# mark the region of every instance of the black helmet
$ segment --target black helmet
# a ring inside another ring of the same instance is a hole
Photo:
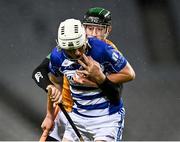
[[[86,13],[83,20],[83,24],[90,24],[105,25],[110,26],[111,24],[111,12],[103,8],[99,7],[93,7],[95,8],[90,8]]]

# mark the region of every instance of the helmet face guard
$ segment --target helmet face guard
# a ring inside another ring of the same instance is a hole
[[[86,13],[84,17],[83,22],[84,25],[88,25],[92,24],[93,25],[103,25],[110,26],[111,24],[111,15],[110,11],[107,10],[103,8],[97,7],[93,8],[90,8]]]

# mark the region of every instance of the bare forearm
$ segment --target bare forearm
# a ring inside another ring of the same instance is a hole
[[[109,75],[107,75],[107,78],[112,82],[116,84],[123,83],[133,80],[135,77],[135,73],[130,64],[128,62],[127,65],[118,73],[113,73]],[[102,75],[99,75],[98,77],[101,81],[102,83],[104,79],[103,79]]]
[[[130,76],[126,74],[120,73],[122,74],[111,74],[107,76],[109,80],[116,84],[117,83],[124,83],[132,80],[134,79]]]
[[[53,113],[54,115],[54,110],[53,103],[50,98],[50,94],[51,92],[49,89],[48,93],[47,104],[47,116],[52,118],[55,119],[53,118],[54,116]]]

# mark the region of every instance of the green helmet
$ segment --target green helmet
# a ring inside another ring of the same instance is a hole
[[[90,8],[86,13],[83,19],[83,24],[90,24],[101,25],[105,25],[110,26],[111,24],[111,12],[103,8],[99,7],[93,7],[95,8]]]

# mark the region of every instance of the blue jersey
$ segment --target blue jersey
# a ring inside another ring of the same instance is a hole
[[[70,84],[70,88],[72,97],[74,102],[73,108],[73,112],[74,112],[82,116],[91,117],[97,117],[101,116],[108,115],[118,112],[123,106],[122,99],[119,104],[120,105],[114,105],[110,103],[108,99],[105,96],[109,94],[103,94],[102,90],[98,88],[91,87],[80,84],[78,84],[73,81],[73,77],[75,74],[76,70],[80,69],[81,67],[77,62],[76,60],[69,59],[66,55],[63,50],[59,50],[58,48],[54,48],[51,53],[49,67],[51,71],[54,75],[58,75],[59,73],[64,74],[67,78]],[[96,38],[88,38],[88,42],[87,44],[89,47],[86,53],[85,52],[86,56],[90,56],[99,63],[103,72],[107,75],[112,73],[116,73],[120,71],[124,68],[127,62],[127,61],[118,50],[114,49],[113,47],[106,43]]]

